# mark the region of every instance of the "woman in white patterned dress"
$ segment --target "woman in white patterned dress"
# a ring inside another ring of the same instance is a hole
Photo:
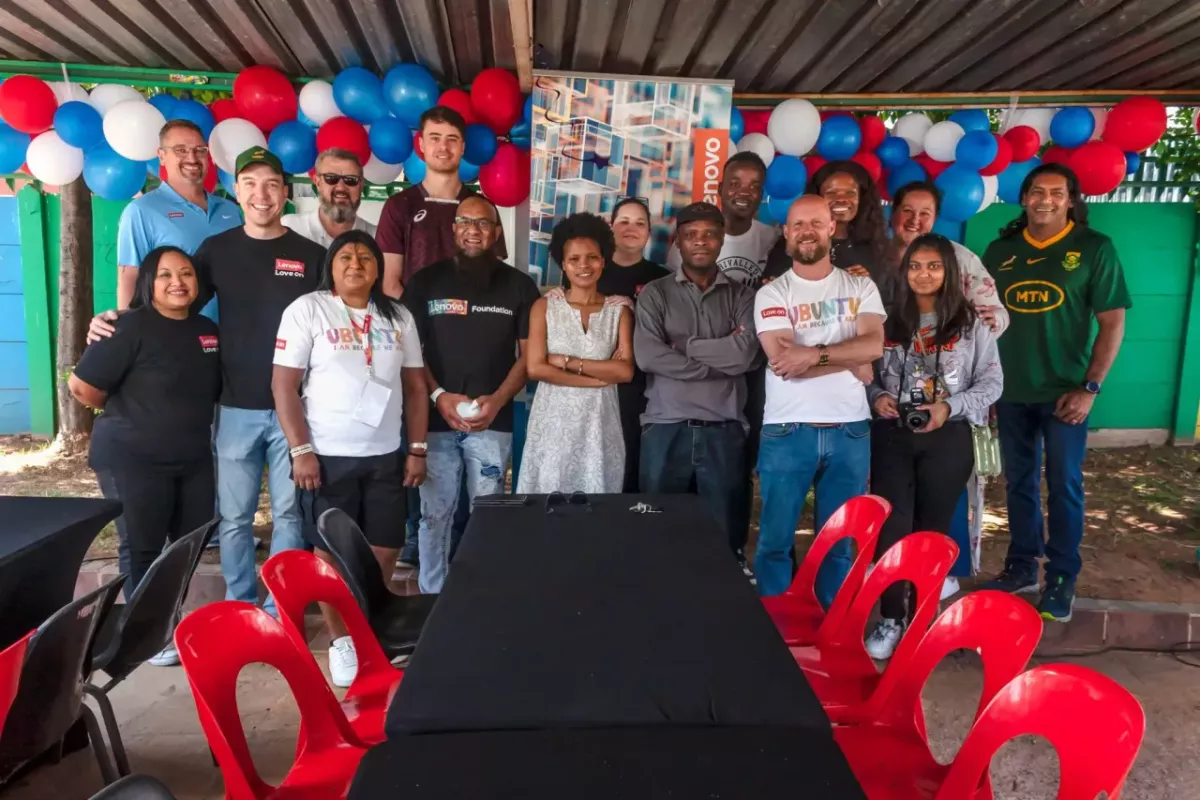
[[[615,247],[611,228],[598,216],[580,212],[557,223],[551,236],[550,255],[564,270],[564,288],[554,288],[532,306],[526,355],[528,378],[539,382],[532,403],[517,488],[519,494],[541,494],[553,492],[620,493],[624,476],[624,449],[616,385],[631,381],[634,371],[632,348],[633,323],[632,304],[627,298],[601,295],[595,287]]]

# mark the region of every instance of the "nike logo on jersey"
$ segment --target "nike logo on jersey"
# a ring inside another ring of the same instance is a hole
[[[1034,259],[1032,258],[1027,258],[1026,262],[1028,266],[1029,265],[1035,264],[1040,262],[1046,260],[1046,257],[1042,257]]]

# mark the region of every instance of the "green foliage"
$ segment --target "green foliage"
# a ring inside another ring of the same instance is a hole
[[[1175,109],[1169,120],[1166,134],[1146,153],[1155,158],[1162,165],[1175,164],[1179,170],[1173,177],[1172,183],[1200,182],[1200,134],[1196,127],[1197,109],[1189,107]],[[1188,186],[1188,194],[1195,200],[1200,200],[1200,185]]]

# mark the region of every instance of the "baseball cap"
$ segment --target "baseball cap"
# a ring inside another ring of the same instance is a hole
[[[699,221],[712,221],[723,226],[725,222],[723,214],[717,206],[707,202],[696,202],[687,206],[676,215],[676,227],[681,226],[687,223]]]
[[[270,167],[283,177],[284,173],[280,159],[264,147],[255,146],[246,150],[237,156],[235,163],[235,177],[241,173],[246,167],[256,164],[264,164]]]

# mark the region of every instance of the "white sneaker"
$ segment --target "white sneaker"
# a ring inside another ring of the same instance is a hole
[[[874,630],[867,639],[865,645],[866,650],[870,657],[876,660],[886,660],[892,656],[904,632],[904,628],[901,621],[885,618],[879,622]]]
[[[146,662],[151,665],[161,667],[176,666],[180,664],[180,660],[178,652],[174,645],[169,645]]]
[[[745,559],[740,559],[740,565],[744,575],[751,585],[757,585],[757,581],[756,577],[748,563]]]
[[[960,586],[957,578],[950,576],[945,579],[940,594],[940,600],[944,601],[956,594],[960,591]]]
[[[344,636],[332,641],[329,650],[329,666],[332,684],[340,688],[348,688],[354,681],[357,671],[357,658],[353,643],[349,636]]]

